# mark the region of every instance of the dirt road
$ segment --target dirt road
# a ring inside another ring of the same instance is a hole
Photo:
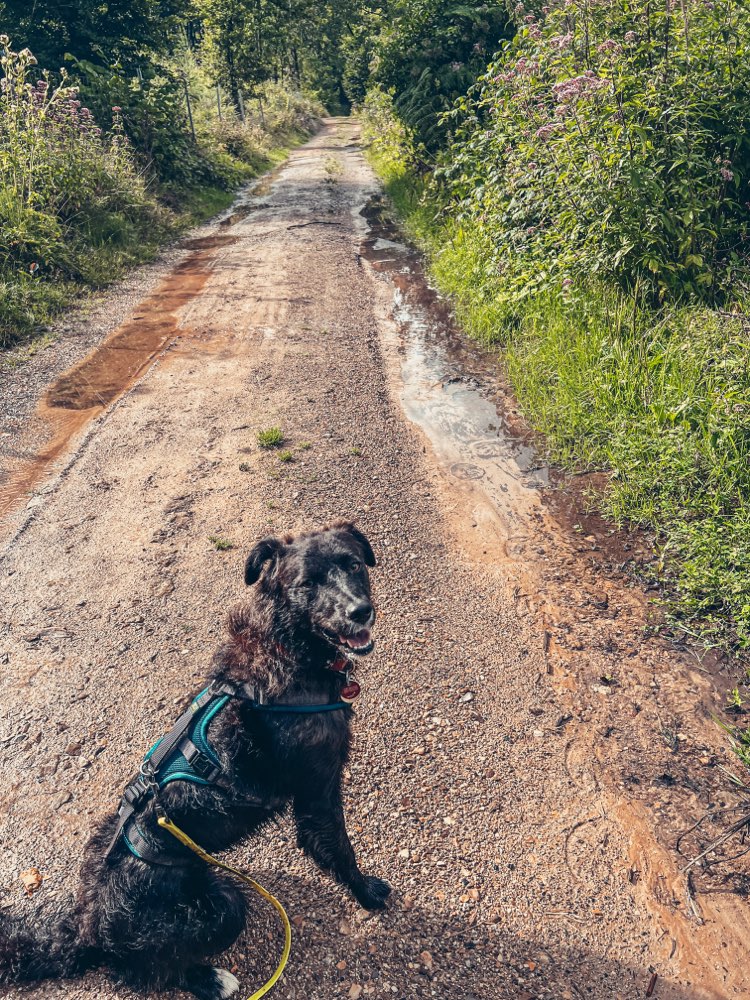
[[[346,795],[350,829],[364,869],[388,877],[397,891],[384,915],[366,914],[299,855],[287,821],[232,856],[285,902],[295,926],[291,965],[274,995],[285,1000],[381,997],[462,1000],[594,998],[716,998],[748,996],[744,902],[731,894],[706,894],[680,874],[675,839],[712,803],[723,801],[717,765],[728,758],[709,713],[721,695],[708,675],[645,635],[645,596],[614,570],[618,544],[591,518],[572,531],[539,490],[545,478],[528,449],[505,435],[513,401],[487,382],[488,359],[453,342],[444,309],[421,281],[418,265],[370,207],[370,229],[361,211],[377,189],[349,120],[334,120],[228,216],[129,287],[128,296],[103,301],[74,346],[59,345],[7,376],[2,390],[15,444],[3,438],[2,671],[1,903],[33,910],[40,898],[70,892],[90,822],[116,804],[119,791],[152,741],[169,727],[186,698],[199,689],[229,604],[243,598],[242,564],[248,546],[261,535],[353,515],[368,534],[381,561],[373,577],[380,615],[376,653],[358,670],[363,689]],[[275,917],[259,902],[256,920],[231,957],[247,997],[273,968],[281,944]],[[97,973],[79,982],[40,985],[24,995],[85,999],[131,996]],[[257,430],[282,427],[288,454],[258,449]],[[109,341],[66,377],[59,372],[114,325]],[[26,900],[18,874],[33,865],[43,874],[42,888]]]

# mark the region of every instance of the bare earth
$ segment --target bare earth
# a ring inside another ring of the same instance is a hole
[[[57,347],[5,378],[0,398],[15,443],[2,439],[2,669],[0,879],[2,905],[33,910],[42,896],[71,892],[89,825],[117,802],[119,792],[147,749],[199,689],[229,605],[243,597],[243,555],[258,536],[355,516],[376,549],[377,650],[357,672],[363,689],[346,792],[350,831],[364,870],[389,878],[396,890],[384,915],[368,915],[299,855],[287,820],[231,856],[283,900],[294,922],[292,961],[274,996],[288,1000],[439,997],[445,1000],[743,997],[750,991],[744,946],[750,930],[744,900],[679,873],[701,844],[693,840],[684,859],[675,852],[676,838],[712,804],[728,803],[717,764],[729,762],[722,737],[709,718],[723,697],[706,673],[645,635],[646,597],[609,567],[596,537],[568,531],[534,491],[513,483],[493,493],[481,478],[457,474],[456,456],[408,419],[392,285],[360,256],[367,227],[358,213],[378,187],[356,143],[359,127],[347,119],[332,120],[223,226],[216,224],[137,282],[98,307],[99,333],[80,334],[85,350]],[[282,940],[274,914],[259,900],[256,919],[223,965],[234,968],[248,997],[274,968]],[[93,972],[83,980],[8,991],[5,996],[126,998],[129,992]],[[116,326],[106,368],[122,373],[122,386],[102,387],[95,356],[61,381],[59,373]],[[283,428],[291,461],[257,448],[256,432],[273,425]],[[26,899],[18,874],[34,865],[44,877],[40,890]],[[235,545],[219,552],[210,537]]]

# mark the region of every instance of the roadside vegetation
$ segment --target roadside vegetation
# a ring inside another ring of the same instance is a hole
[[[654,530],[661,557],[654,571],[666,586],[669,614],[680,627],[703,642],[737,650],[750,646],[750,321],[746,316],[750,230],[750,63],[747,58],[750,9],[739,3],[592,4],[570,0],[563,5],[518,5],[509,12],[504,38],[472,40],[472,56],[485,55],[483,68],[461,54],[439,16],[422,20],[421,44],[407,2],[382,39],[384,50],[399,48],[413,68],[400,67],[407,85],[397,88],[379,58],[361,110],[371,157],[411,234],[427,251],[435,281],[453,300],[464,327],[480,341],[497,345],[528,421],[544,435],[552,459],[570,469],[604,471],[609,485],[594,500],[607,516]],[[442,82],[440,113],[420,116],[415,88],[424,47],[440,53],[431,70]],[[450,22],[467,44],[488,23],[467,22],[463,7]]]

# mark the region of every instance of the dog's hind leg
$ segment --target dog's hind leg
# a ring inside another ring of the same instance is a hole
[[[155,880],[153,868],[148,874],[152,877],[149,889],[133,902],[126,926],[120,920],[110,923],[106,930],[107,936],[105,960],[124,981],[137,989],[149,992],[173,988],[187,988],[202,1000],[225,1000],[237,992],[239,985],[232,974],[203,963],[229,948],[243,931],[246,922],[247,902],[245,892],[228,876],[202,865],[183,875],[183,884],[174,884],[179,877],[173,869],[165,869]]]
[[[340,793],[336,790],[325,795],[318,795],[311,789],[309,793],[297,794],[294,800],[294,808],[298,837],[298,844],[316,863],[320,868],[331,873],[341,883],[347,886],[361,906],[367,909],[381,909],[392,889],[387,882],[377,877],[364,875],[358,867],[352,846],[347,833]]]
[[[187,971],[185,982],[186,988],[201,1000],[225,1000],[236,995],[239,990],[239,982],[235,976],[226,970],[207,966],[197,966]]]

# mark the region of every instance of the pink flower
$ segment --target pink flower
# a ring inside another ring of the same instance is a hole
[[[540,127],[535,134],[535,138],[545,141],[551,137],[560,127],[558,123],[550,123]]]
[[[608,39],[600,44],[597,49],[598,52],[602,54],[610,53],[617,54],[621,52],[621,47],[619,43],[612,39]]]
[[[734,179],[734,175],[732,171],[727,168],[726,166],[722,166],[720,172],[721,177],[725,181],[730,181]]]
[[[571,32],[564,35],[555,36],[549,39],[549,42],[552,47],[561,50],[570,47],[573,41],[573,36]]]
[[[120,113],[123,109],[119,106],[113,106],[111,110],[115,113]]]
[[[632,31],[628,31],[624,36],[624,40],[629,43],[635,42],[637,38],[636,32]]]

